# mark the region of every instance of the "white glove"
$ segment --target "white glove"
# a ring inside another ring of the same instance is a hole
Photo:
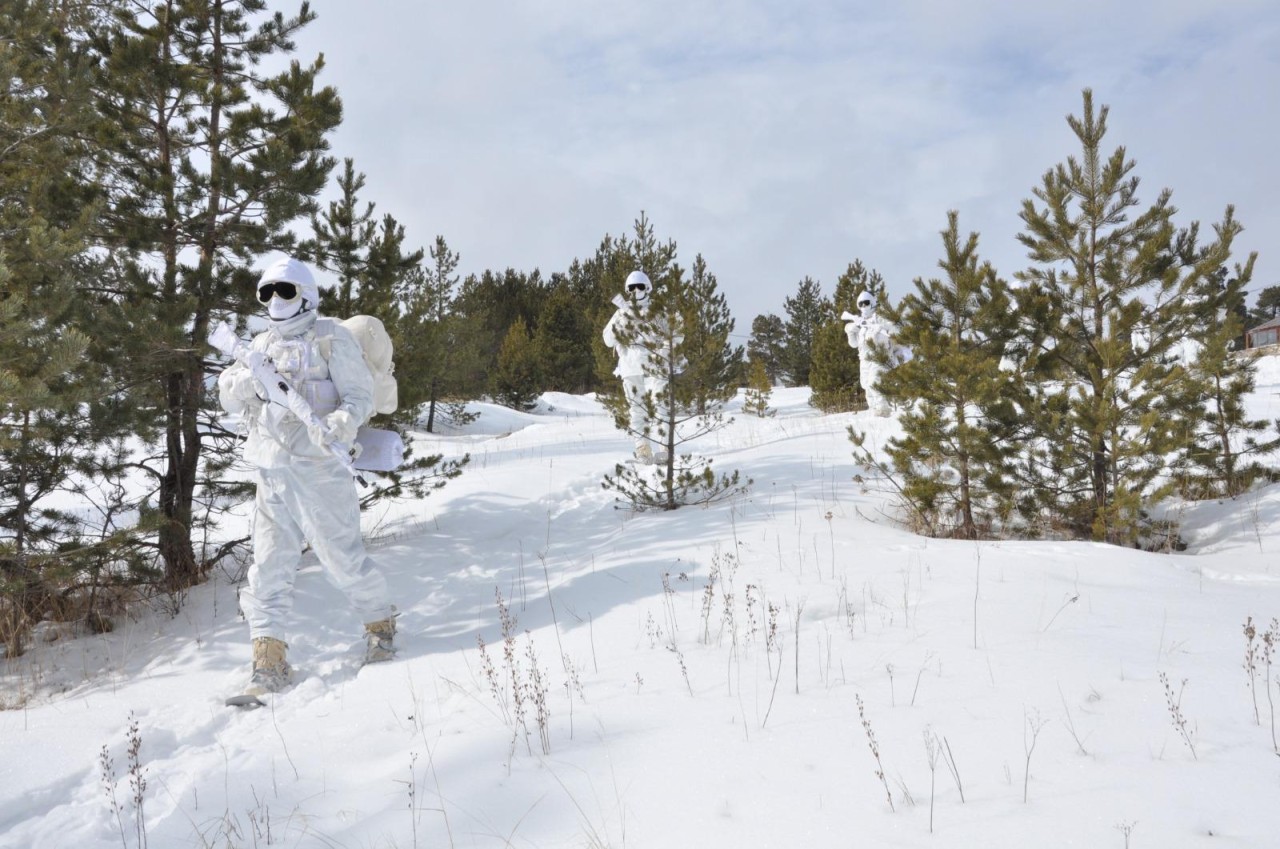
[[[239,369],[229,370],[220,378],[220,387],[228,399],[240,402],[248,402],[262,399],[266,392],[259,393],[259,383],[248,369]]]
[[[329,414],[323,419],[322,425],[323,429],[322,444],[326,445],[336,443],[348,447],[355,441],[359,426],[352,415],[348,411],[339,409]]]

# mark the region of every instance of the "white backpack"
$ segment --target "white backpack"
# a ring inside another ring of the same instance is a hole
[[[372,315],[356,315],[339,322],[345,328],[351,332],[361,347],[365,361],[373,377],[373,400],[376,414],[389,414],[395,412],[398,406],[398,386],[394,375],[393,344],[382,322]],[[316,336],[321,354],[328,363],[334,324],[339,320],[331,318],[320,318],[316,325]]]

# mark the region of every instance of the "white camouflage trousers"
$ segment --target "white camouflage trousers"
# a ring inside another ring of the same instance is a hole
[[[646,429],[651,428],[646,403],[646,393],[651,394],[654,405],[661,404],[661,396],[667,385],[665,380],[639,375],[621,377],[629,409],[629,427],[638,448],[643,445],[648,445],[651,440],[655,441],[660,437],[650,429],[646,438]]]
[[[376,622],[392,615],[385,579],[365,552],[361,535],[358,499],[350,473],[336,460],[295,459],[289,467],[259,469],[253,533],[253,561],[239,599],[253,638],[270,637],[287,642],[285,628],[293,603],[293,590],[304,541],[310,542],[330,582],[344,593],[364,623]]]

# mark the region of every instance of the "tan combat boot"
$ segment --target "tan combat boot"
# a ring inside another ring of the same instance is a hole
[[[267,637],[253,638],[253,670],[250,684],[244,691],[246,695],[259,696],[279,691],[289,684],[291,671],[286,661],[287,644],[278,639]]]
[[[387,661],[393,658],[395,654],[394,638],[396,630],[396,618],[394,614],[385,619],[365,624],[366,648],[365,663],[373,663]]]
[[[634,452],[634,457],[637,462],[641,464],[650,465],[654,464],[654,455],[649,443],[646,439],[645,441],[637,442]]]

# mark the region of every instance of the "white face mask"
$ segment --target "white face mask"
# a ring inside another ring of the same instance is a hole
[[[279,321],[288,319],[298,314],[302,307],[303,300],[300,296],[289,301],[285,301],[278,297],[272,297],[267,305],[269,316],[274,320]]]

